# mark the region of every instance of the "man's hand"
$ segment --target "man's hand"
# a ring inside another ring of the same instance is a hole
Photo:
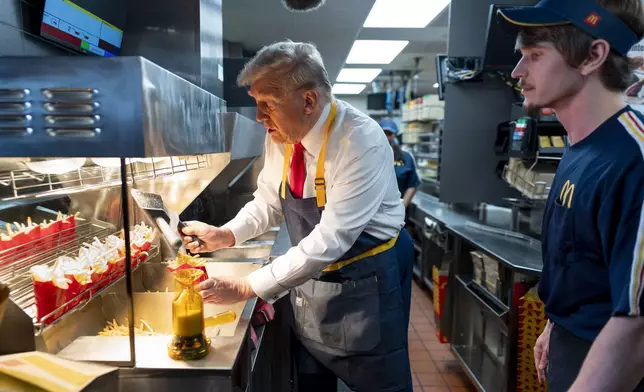
[[[222,248],[230,247],[235,245],[235,238],[231,230],[220,228],[196,221],[186,222],[186,227],[182,229],[184,246],[193,253],[212,252]],[[198,238],[205,244],[202,246],[193,236]]]
[[[248,282],[247,277],[219,277],[217,278],[212,278],[200,283],[198,288],[201,292],[204,302],[209,303],[228,305],[247,300],[256,296],[256,294]]]
[[[552,328],[552,324],[548,321],[544,330],[538,338],[535,345],[534,350],[534,355],[535,367],[537,371],[539,382],[542,383],[546,380],[547,369],[549,354],[549,348],[550,336]]]

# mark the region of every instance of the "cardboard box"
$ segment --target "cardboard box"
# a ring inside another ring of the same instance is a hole
[[[438,338],[441,343],[447,343],[449,342],[440,329],[440,320],[443,313],[445,298],[447,293],[446,288],[448,280],[448,271],[440,269],[434,265],[432,270],[433,290],[433,299],[436,322],[435,321],[436,329],[436,333]]]
[[[54,355],[38,352],[27,352],[24,353],[0,356],[0,391],[58,392],[119,391],[118,379],[118,368],[63,359]]]
[[[544,304],[539,298],[536,292],[536,288],[535,287],[519,299],[519,322],[517,360],[517,392],[548,392],[547,384],[543,384],[539,383],[536,369],[534,363],[534,357],[533,350],[537,339],[544,329],[547,321],[544,311]]]

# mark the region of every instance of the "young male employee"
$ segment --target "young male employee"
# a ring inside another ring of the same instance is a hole
[[[270,264],[241,279],[213,277],[200,286],[206,301],[232,303],[258,296],[270,302],[290,293],[295,319],[293,328],[300,345],[296,357],[299,391],[336,392],[338,376],[353,390],[359,392],[411,392],[412,386],[407,341],[410,306],[413,245],[407,230],[403,230],[404,212],[393,166],[394,157],[386,137],[376,122],[349,105],[332,97],[330,82],[320,54],[313,45],[286,41],[263,48],[246,66],[239,78],[240,84],[250,86],[250,93],[257,101],[257,118],[267,129],[264,167],[259,176],[254,200],[247,204],[232,221],[220,228],[192,221],[183,233],[201,238],[206,246],[201,247],[189,237],[184,238],[187,248],[197,252],[209,251],[241,243],[262,233],[285,219],[293,248]]]
[[[399,132],[397,124],[392,120],[384,120],[379,123],[385,134],[392,148],[394,157],[394,166],[399,190],[403,199],[403,205],[407,208],[411,202],[421,182],[417,173],[416,167],[413,156],[409,152],[405,151],[397,144],[395,139]]]
[[[545,209],[542,237],[544,264],[539,290],[549,322],[534,348],[536,366],[542,378],[547,374],[550,392],[600,392],[644,390],[643,385],[637,386],[644,376],[644,231],[644,116],[623,103],[623,92],[632,81],[637,62],[626,57],[630,48],[644,37],[644,19],[641,0],[543,0],[537,6],[502,9],[499,13],[504,21],[520,26],[517,45],[523,55],[512,74],[520,80],[526,110],[533,115],[541,108],[552,108],[568,134],[570,144],[559,165]]]

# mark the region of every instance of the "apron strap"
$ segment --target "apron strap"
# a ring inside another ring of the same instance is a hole
[[[396,244],[399,234],[396,235],[396,236],[388,241],[368,250],[363,253],[351,258],[337,262],[324,269],[323,268],[323,272],[333,272],[338,270],[348,265],[353,263],[364,259],[368,257],[374,256],[389,250]]]
[[[332,101],[330,112],[327,119],[324,138],[319,152],[315,178],[314,181],[316,197],[316,200],[318,208],[323,208],[326,204],[326,185],[324,176],[325,172],[325,162],[327,142],[335,119],[337,108],[336,100]],[[293,152],[293,145],[289,144],[285,147],[281,189],[281,195],[282,199],[286,199],[286,186],[291,157]]]
[[[328,139],[336,114],[336,103],[335,99],[332,103],[327,122],[327,125],[322,145],[320,149],[316,170],[315,185],[316,200],[318,208],[323,208],[326,204],[326,187],[324,175],[325,173],[325,166],[326,150]]]

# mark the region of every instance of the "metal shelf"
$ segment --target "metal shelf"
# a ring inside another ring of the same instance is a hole
[[[550,185],[545,182],[533,182],[525,178],[524,174],[514,171],[507,165],[505,165],[503,171],[503,179],[511,186],[519,191],[523,195],[529,199],[534,200],[543,200],[547,199],[550,189]],[[530,173],[529,169],[525,174]]]
[[[439,154],[432,154],[418,153],[414,156],[418,159],[439,160]]]
[[[82,191],[91,188],[107,187],[120,184],[120,168],[118,164],[118,158],[108,158],[110,167],[100,166],[92,162],[70,172],[58,175],[50,174],[41,174],[29,169],[21,169],[6,171],[0,171],[0,201],[6,201],[24,198],[63,194]],[[128,164],[128,181],[151,179],[172,175],[178,173],[206,168],[210,167],[210,161],[207,155],[197,155],[193,156],[140,159],[132,159]]]
[[[75,227],[61,231],[51,236],[41,238],[0,252],[0,281],[9,286],[11,299],[33,319],[36,334],[42,333],[45,328],[45,322],[37,322],[33,283],[30,269],[36,265],[52,266],[60,256],[76,257],[79,250],[85,243],[91,242],[96,238],[102,241],[110,235],[118,232],[115,226],[96,220],[83,222],[79,217]],[[52,314],[61,313],[65,308],[69,308],[71,304],[75,304],[73,309],[65,311],[63,316],[50,323],[46,323],[49,326],[55,324],[71,313],[79,309],[93,298],[120,280],[122,276],[108,276],[108,285],[104,281],[95,283],[86,290],[59,307],[42,319],[46,321]],[[157,256],[160,250],[158,246],[154,245],[149,249],[147,260]],[[52,239],[53,243],[45,240],[51,237],[58,237]]]
[[[439,185],[439,182],[437,178],[435,177],[426,177],[422,176],[421,179],[424,182],[431,183],[429,184]]]
[[[442,121],[442,119],[430,118],[419,118],[421,119],[407,120],[400,121],[403,123],[412,123],[416,122],[421,123],[430,123],[435,122]]]
[[[367,111],[367,115],[371,116],[382,117],[395,117],[400,116],[402,115],[402,111],[398,109],[390,111],[384,110],[369,110]]]
[[[545,155],[554,156],[560,159],[563,155],[566,149],[565,147],[547,147],[545,148],[539,148],[539,155]]]
[[[479,306],[483,306],[487,311],[507,325],[507,320],[510,308],[494,295],[485,288],[474,281],[471,275],[456,275],[455,278],[472,297],[476,301]]]

